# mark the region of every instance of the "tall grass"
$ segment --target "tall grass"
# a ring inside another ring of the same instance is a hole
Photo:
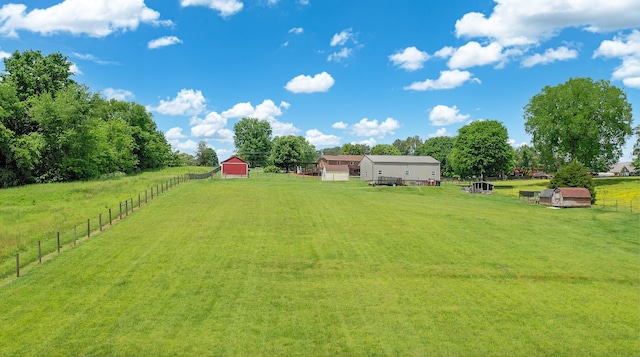
[[[587,209],[557,210],[522,204],[511,197],[463,194],[458,187],[369,187],[357,181],[332,183],[283,175],[257,174],[246,180],[206,180],[189,182],[108,230],[0,287],[0,355],[151,355],[239,355],[248,356],[299,355],[451,355],[456,356],[499,355],[520,356],[543,355],[619,356],[639,355],[640,303],[639,215]]]
[[[13,261],[15,253],[22,252],[30,255],[28,259],[32,261],[37,253],[37,242],[42,241],[51,252],[57,244],[57,233],[61,232],[62,238],[65,243],[73,240],[74,226],[78,226],[78,236],[87,235],[87,220],[93,221],[93,229],[98,229],[99,215],[103,215],[104,222],[108,222],[108,212],[111,208],[114,220],[119,214],[119,205],[130,199],[134,199],[134,205],[138,206],[138,193],[143,200],[146,189],[150,197],[151,187],[155,191],[157,185],[165,184],[169,180],[183,175],[188,172],[204,172],[208,168],[200,167],[180,167],[108,179],[78,182],[43,184],[9,188],[0,190],[0,260],[0,276],[5,276],[8,270],[15,269]]]

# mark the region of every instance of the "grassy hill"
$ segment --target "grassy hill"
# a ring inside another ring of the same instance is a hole
[[[640,304],[640,215],[593,209],[557,210],[523,204],[506,195],[473,195],[462,193],[457,186],[429,187],[369,187],[357,181],[332,183],[283,175],[255,174],[248,180],[201,180],[181,185],[118,224],[40,266],[32,266],[21,279],[5,279],[0,288],[0,355],[168,355],[393,355],[571,355],[614,356],[639,354]]]

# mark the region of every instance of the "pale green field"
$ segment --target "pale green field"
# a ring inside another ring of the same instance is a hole
[[[39,266],[32,264],[21,278],[5,279],[0,288],[0,356],[55,356],[84,355],[124,356],[229,355],[254,356],[338,355],[527,356],[637,356],[640,352],[640,215],[592,209],[556,210],[524,204],[507,195],[464,195],[457,186],[429,187],[369,187],[357,181],[330,183],[284,175],[254,174],[247,180],[202,180],[182,184],[119,223]]]

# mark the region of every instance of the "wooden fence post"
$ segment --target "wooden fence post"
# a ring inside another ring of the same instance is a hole
[[[100,213],[99,216],[99,230],[101,231],[103,230],[102,225],[102,213]]]
[[[42,262],[42,255],[41,242],[39,239],[38,244],[39,260],[38,260],[40,265]]]
[[[145,204],[149,203],[148,202],[148,196],[146,188],[145,190]]]
[[[128,216],[128,205],[129,201],[127,201],[129,200],[125,201],[125,215]]]
[[[109,209],[109,224],[111,227],[112,223],[112,211],[110,207]]]
[[[138,194],[138,206],[140,209],[141,205],[141,194]]]
[[[74,247],[77,243],[77,225],[74,225]]]
[[[119,210],[120,220],[122,220],[122,203],[120,202]]]
[[[87,222],[87,237],[90,237],[90,219],[88,219]]]
[[[57,232],[57,251],[59,255],[60,252],[60,234],[61,233]]]

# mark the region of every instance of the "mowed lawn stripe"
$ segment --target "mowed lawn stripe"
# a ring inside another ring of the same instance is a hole
[[[640,265],[638,261],[637,215],[587,210],[553,210],[521,204],[509,197],[467,195],[452,187],[370,188],[358,182],[324,183],[314,180],[262,174],[247,180],[202,180],[183,185],[117,225],[0,289],[0,336],[7,336],[0,349],[2,355],[291,355],[567,355],[628,355],[638,352]],[[607,228],[605,222],[616,221],[616,229]]]

